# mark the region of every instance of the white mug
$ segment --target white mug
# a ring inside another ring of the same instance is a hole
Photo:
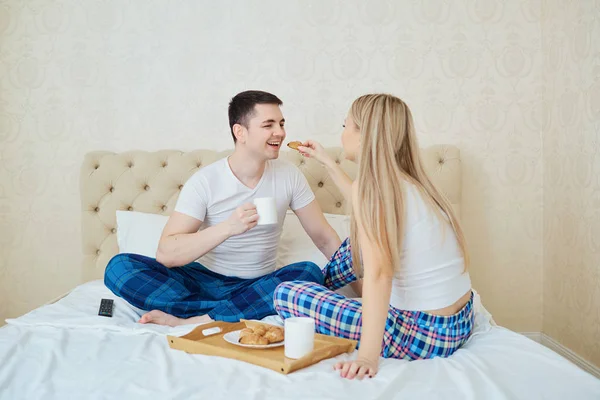
[[[298,359],[303,357],[313,351],[314,347],[315,325],[315,321],[313,318],[305,317],[290,317],[285,320],[284,347],[284,351],[285,357],[292,359]]]
[[[278,221],[277,209],[274,197],[264,197],[262,198],[256,198],[253,202],[256,207],[257,213],[259,217],[257,225],[265,225],[276,224]]]

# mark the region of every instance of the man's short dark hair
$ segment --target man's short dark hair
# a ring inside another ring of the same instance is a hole
[[[239,93],[232,98],[229,104],[228,114],[229,118],[229,124],[232,136],[235,144],[237,140],[233,131],[233,125],[238,124],[242,125],[248,129],[248,121],[254,114],[256,104],[272,104],[280,106],[284,103],[276,96],[270,93],[262,91],[251,90]]]

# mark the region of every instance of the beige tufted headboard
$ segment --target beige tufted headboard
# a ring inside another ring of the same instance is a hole
[[[116,237],[116,210],[128,210],[167,215],[174,209],[180,189],[189,177],[200,168],[232,153],[201,150],[187,152],[166,150],[155,152],[135,151],[120,153],[97,151],[86,154],[81,171],[80,184],[82,208],[83,276],[85,281],[102,278],[107,262],[118,252]],[[459,150],[453,146],[437,145],[422,150],[423,158],[427,170],[434,181],[450,199],[456,211],[460,213],[461,187],[461,171]],[[343,197],[329,178],[324,168],[313,160],[307,160],[295,151],[284,151],[281,156],[297,165],[305,175],[324,212],[341,214],[346,211]],[[330,148],[329,152],[353,179],[356,172],[356,165],[342,158],[341,148]]]

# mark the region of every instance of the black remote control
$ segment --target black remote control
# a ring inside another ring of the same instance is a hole
[[[112,317],[113,315],[113,305],[114,301],[111,299],[101,299],[100,307],[99,310],[98,314],[99,316]]]

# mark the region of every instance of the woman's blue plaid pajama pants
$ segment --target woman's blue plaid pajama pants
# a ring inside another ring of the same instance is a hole
[[[298,281],[281,283],[276,289],[274,295],[275,308],[282,318],[297,316],[313,317],[316,322],[316,328],[319,333],[352,339],[360,342],[362,319],[361,302],[338,294],[333,291],[357,280],[352,265],[349,239],[346,239],[323,270],[324,284]],[[470,336],[474,326],[473,294],[471,298],[462,310],[451,316],[438,316],[421,312],[401,310],[390,306],[382,346],[381,357],[392,358],[411,360],[426,359],[436,357],[448,357],[464,344]]]

